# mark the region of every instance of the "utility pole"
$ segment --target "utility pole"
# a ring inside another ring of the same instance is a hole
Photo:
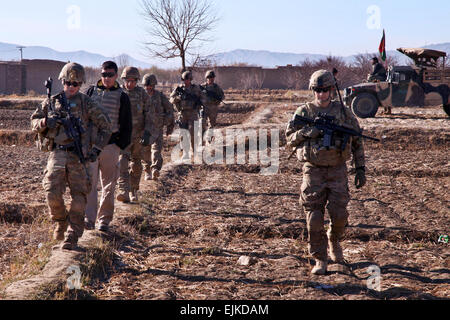
[[[24,60],[23,59],[23,49],[27,47],[22,46],[18,46],[17,49],[19,49],[21,57],[21,60],[20,61]]]

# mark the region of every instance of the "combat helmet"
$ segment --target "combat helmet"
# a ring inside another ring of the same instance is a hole
[[[145,74],[142,80],[142,85],[145,86],[150,86],[154,87],[158,84],[156,76],[153,74]]]
[[[208,70],[205,75],[205,78],[215,78],[216,76],[214,71],[212,70]]]
[[[331,72],[322,69],[317,71],[313,73],[310,79],[309,88],[310,90],[316,88],[322,88],[333,87],[335,84],[335,80],[333,75]]]
[[[135,67],[131,67],[129,66],[125,68],[124,69],[121,76],[122,79],[140,79],[140,75],[139,70]]]
[[[62,69],[58,78],[59,80],[63,80],[65,81],[82,83],[86,82],[85,73],[84,67],[81,65],[77,63],[71,62],[72,63],[67,63]]]
[[[182,80],[192,80],[193,78],[192,72],[190,71],[187,71],[183,72],[183,73],[181,77]]]

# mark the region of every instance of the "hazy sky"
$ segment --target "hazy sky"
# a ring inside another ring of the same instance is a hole
[[[382,35],[382,28],[386,29],[387,50],[393,50],[401,46],[410,47],[446,42],[450,42],[450,1],[446,0],[425,1],[377,0],[308,1],[298,0],[228,0],[213,2],[221,19],[214,34],[215,41],[206,45],[204,53],[213,53],[241,49],[265,50],[298,53],[315,53],[339,55],[348,55],[367,52],[376,52]],[[0,15],[0,41],[28,46],[35,45],[47,46],[59,51],[71,51],[84,50],[109,56],[127,53],[139,59],[145,60],[141,43],[144,39],[143,20],[139,13],[139,0],[118,1],[114,0],[70,0],[26,1],[21,0],[9,1],[2,0]],[[77,22],[77,8],[79,8],[79,26]]]

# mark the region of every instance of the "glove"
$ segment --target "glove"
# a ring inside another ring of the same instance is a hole
[[[91,151],[89,153],[87,157],[87,158],[90,162],[94,162],[96,161],[98,157],[101,152],[101,150],[100,150],[95,147],[93,147]]]
[[[313,126],[312,127],[308,126],[306,127],[305,127],[300,130],[299,129],[299,134],[300,134],[304,137],[312,139],[315,139],[322,135],[322,131]]]
[[[55,113],[49,113],[46,120],[46,125],[49,129],[53,129],[57,127],[57,126],[60,121],[60,120],[59,116]]]
[[[151,133],[150,132],[146,130],[143,135],[142,140],[141,138],[140,143],[144,146],[149,146],[150,142]]]
[[[363,187],[366,183],[365,168],[363,167],[358,167],[360,168],[356,168],[355,183],[356,188],[359,189]]]
[[[169,136],[173,133],[174,129],[174,124],[170,124],[172,125],[168,125],[166,131],[166,135]]]

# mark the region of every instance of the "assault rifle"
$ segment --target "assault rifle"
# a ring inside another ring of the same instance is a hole
[[[194,109],[198,112],[200,119],[204,119],[204,111],[203,104],[201,101],[200,97],[197,96],[190,93],[186,92],[186,90],[181,87],[177,87],[176,90],[176,94],[183,100],[189,100],[194,102]]]
[[[313,119],[305,117],[295,114],[294,119],[289,123],[294,127],[300,125],[309,125],[314,127],[323,132],[323,146],[328,149],[331,147],[332,143],[333,136],[336,135],[343,137],[343,142],[341,145],[341,151],[345,150],[350,137],[355,136],[361,137],[370,140],[379,142],[380,140],[376,138],[364,135],[360,132],[334,123],[335,117],[329,115],[325,113],[319,113],[317,117]],[[296,153],[297,148],[289,155],[289,159]]]
[[[50,100],[50,111],[52,114],[56,114],[59,123],[63,126],[66,136],[73,141],[72,143],[74,152],[78,157],[80,162],[83,166],[85,170],[88,178],[89,174],[86,164],[86,158],[84,157],[82,149],[81,136],[85,131],[82,125],[81,119],[76,117],[71,113],[71,109],[68,104],[66,96],[64,90],[58,95],[60,99],[61,109],[58,111],[56,111],[51,100],[51,96],[52,84],[53,80],[50,78],[45,82],[45,86],[47,89],[47,95]]]
[[[202,92],[206,94],[209,98],[213,99],[219,102],[220,103],[224,103],[222,104],[227,105],[220,96],[216,93],[207,89],[206,87],[200,85],[200,88]]]

